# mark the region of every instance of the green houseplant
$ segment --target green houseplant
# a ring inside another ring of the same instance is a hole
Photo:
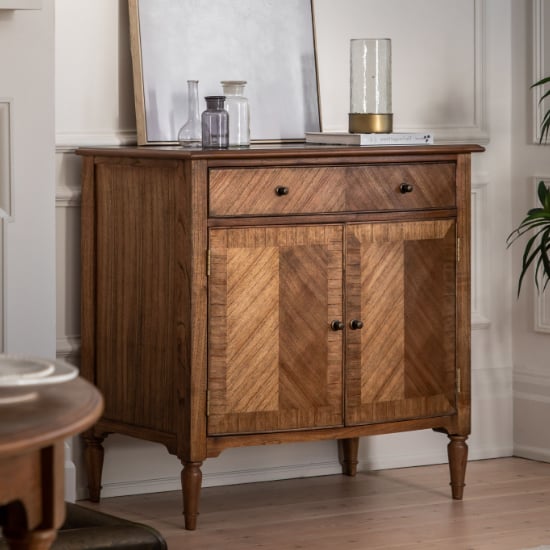
[[[510,246],[526,233],[533,231],[524,248],[522,263],[522,269],[518,284],[518,296],[519,296],[525,275],[531,265],[534,265],[535,273],[535,282],[538,290],[545,290],[550,281],[550,191],[542,180],[540,181],[537,189],[540,206],[529,210],[526,216],[515,230],[508,237],[506,245]],[[547,142],[550,126],[550,107],[543,116],[540,125],[540,143]],[[550,82],[550,76],[538,81],[530,87],[543,86]],[[540,97],[539,103],[543,102],[545,98],[550,97],[550,89]]]

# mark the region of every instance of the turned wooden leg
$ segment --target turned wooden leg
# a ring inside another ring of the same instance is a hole
[[[185,528],[188,530],[195,530],[197,521],[199,500],[202,480],[202,475],[201,468],[202,462],[185,462],[184,467],[181,473],[181,479],[183,495],[183,512],[185,520]]]
[[[106,436],[96,436],[91,430],[82,435],[85,445],[84,453],[85,463],[88,481],[89,495],[89,499],[93,502],[99,502],[100,500],[102,471],[104,459],[104,449],[102,444]]]
[[[342,466],[342,473],[349,476],[355,476],[357,471],[359,442],[359,438],[339,439],[339,448],[340,462]]]
[[[57,531],[53,529],[51,530],[38,530],[26,532],[4,532],[4,535],[10,549],[11,550],[50,550],[51,547],[57,535]]]
[[[448,453],[452,493],[453,499],[461,500],[463,497],[463,491],[465,484],[465,476],[468,452],[468,447],[466,443],[467,436],[455,435],[449,435],[450,442],[448,445]]]

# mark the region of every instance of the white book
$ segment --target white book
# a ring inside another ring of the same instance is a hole
[[[335,132],[305,132],[305,142],[308,143],[342,145],[359,145],[364,146],[387,145],[429,145],[433,144],[433,135],[427,132],[401,133],[357,133]]]

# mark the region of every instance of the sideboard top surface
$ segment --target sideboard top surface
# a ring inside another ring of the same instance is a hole
[[[99,147],[85,147],[77,149],[77,154],[84,156],[124,157],[195,160],[220,160],[282,158],[333,157],[371,157],[409,155],[450,155],[482,152],[486,149],[476,144],[404,146],[322,146],[299,143],[301,144],[254,144],[247,148],[231,148],[222,150],[198,149],[183,148],[178,146],[121,146]]]

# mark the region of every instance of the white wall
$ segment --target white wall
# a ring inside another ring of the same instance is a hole
[[[395,129],[424,129],[433,131],[438,142],[478,142],[487,145],[487,152],[473,157],[473,329],[472,342],[473,428],[470,444],[471,459],[512,455],[512,302],[511,257],[503,243],[510,227],[512,96],[511,12],[514,0],[315,0],[321,105],[324,129],[346,130],[348,105],[348,57],[349,37],[392,37]],[[57,0],[57,86],[58,200],[57,204],[58,240],[58,353],[76,360],[79,346],[78,285],[79,161],[71,151],[77,145],[123,143],[134,138],[133,93],[131,85],[126,0]],[[203,469],[205,486],[340,472],[334,441],[226,450],[217,458],[207,460]],[[180,463],[159,446],[120,436],[107,438],[103,485],[104,496],[180,488]],[[446,437],[429,431],[367,438],[361,442],[360,468],[384,468],[446,461]]]
[[[513,120],[512,147],[513,152],[511,202],[513,206],[509,231],[520,222],[527,210],[535,205],[535,186],[542,178],[550,184],[550,145],[538,145],[533,137],[539,123],[534,118],[535,96],[528,86],[537,79],[539,57],[546,77],[550,74],[550,0],[534,0],[513,5],[514,28],[513,39]],[[529,276],[519,299],[513,301],[512,307],[514,341],[514,406],[515,410],[514,433],[516,455],[550,461],[550,432],[547,421],[550,415],[550,291],[543,295],[538,295]],[[513,251],[514,265],[513,282],[517,281],[520,273],[522,245],[517,245]]]
[[[43,0],[41,10],[0,10],[0,103],[10,121],[6,139],[0,138],[0,147],[5,153],[1,158],[4,177],[0,176],[3,200],[0,215],[0,323],[3,327],[1,340],[3,351],[50,357],[55,357],[55,252],[54,243],[55,219],[54,94],[54,0]]]

